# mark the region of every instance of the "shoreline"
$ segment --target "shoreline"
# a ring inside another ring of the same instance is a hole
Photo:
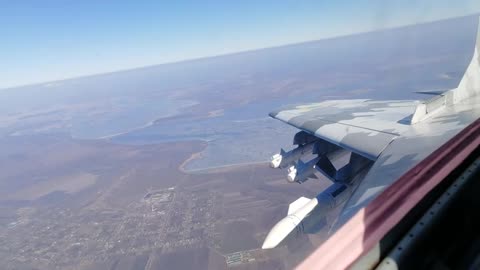
[[[190,170],[186,169],[186,167],[188,163],[194,161],[192,160],[198,159],[202,157],[202,154],[206,149],[209,146],[207,141],[205,141],[205,147],[199,151],[193,153],[178,166],[177,168],[181,173],[188,174],[194,174],[211,173],[212,171],[226,169],[234,167],[240,167],[244,166],[253,165],[268,164],[268,161],[245,162],[232,164],[223,165],[207,167],[203,168]]]
[[[181,164],[178,168],[182,173],[189,174],[202,174],[206,173],[206,174],[214,172],[216,170],[228,169],[233,168],[246,166],[251,165],[259,165],[263,164],[268,165],[268,161],[267,161],[245,162],[232,164],[223,165],[207,167],[198,169],[188,170],[185,167],[188,162],[200,157],[202,152],[198,152],[193,154]]]

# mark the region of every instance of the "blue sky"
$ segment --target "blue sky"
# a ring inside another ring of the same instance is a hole
[[[430,0],[424,1],[398,0],[304,1],[300,0],[278,1],[232,1],[228,0],[214,1],[99,1],[93,0],[71,1],[16,1],[0,0],[0,88],[4,88],[151,65],[307,41],[423,22],[466,15],[480,12],[480,0],[458,1],[454,4],[446,0]]]

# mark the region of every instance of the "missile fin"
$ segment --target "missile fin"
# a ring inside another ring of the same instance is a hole
[[[305,163],[300,159],[296,162],[296,167],[300,169],[304,168],[305,167]]]
[[[322,156],[316,165],[316,169],[321,173],[333,181],[334,180],[335,180],[336,169],[331,162],[326,156]]]

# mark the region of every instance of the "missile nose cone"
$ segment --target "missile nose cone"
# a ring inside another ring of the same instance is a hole
[[[275,246],[279,244],[274,241],[274,240],[267,238],[264,242],[262,246],[262,249],[271,249],[275,247],[277,247]]]
[[[266,238],[262,246],[262,249],[270,249],[275,247],[289,235],[297,226],[301,221],[296,216],[289,215],[280,221],[271,229]]]
[[[287,181],[291,183],[295,182],[295,181],[297,177],[297,169],[293,166],[291,166],[288,170]]]
[[[287,175],[287,180],[290,184],[291,183],[295,182],[296,174],[292,173],[291,173]]]
[[[279,168],[282,160],[282,155],[278,154],[276,154],[271,157],[270,167],[271,166],[273,168]]]

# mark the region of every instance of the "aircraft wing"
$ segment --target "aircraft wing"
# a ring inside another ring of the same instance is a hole
[[[295,226],[304,227],[302,219],[319,220],[325,217],[327,211],[345,203],[336,223],[336,229],[346,222],[352,216],[408,170],[413,167],[471,123],[480,117],[480,28],[477,32],[476,42],[472,49],[473,57],[457,88],[444,92],[435,93],[431,99],[419,101],[338,100],[288,107],[272,112],[270,116],[302,130],[295,135],[294,142],[299,147],[289,152],[282,152],[272,157],[272,168],[283,168],[291,164],[302,164],[289,167],[288,181],[302,183],[313,177],[313,172],[320,172],[333,182],[332,186],[312,199],[312,204],[318,205],[306,214],[303,208],[290,213],[281,221],[274,228],[266,237],[263,248],[272,248],[279,244],[294,226],[280,225],[288,223],[288,220],[295,220]],[[349,162],[343,168],[334,168],[333,164],[339,150],[350,152]],[[317,155],[316,158],[306,163],[295,161],[307,156],[304,153]]]
[[[417,102],[413,101],[385,101],[363,100],[337,100],[290,107],[269,113],[271,117],[280,120],[317,137],[363,156],[374,161],[388,145],[404,131],[408,128],[410,121],[409,119],[416,106]]]

